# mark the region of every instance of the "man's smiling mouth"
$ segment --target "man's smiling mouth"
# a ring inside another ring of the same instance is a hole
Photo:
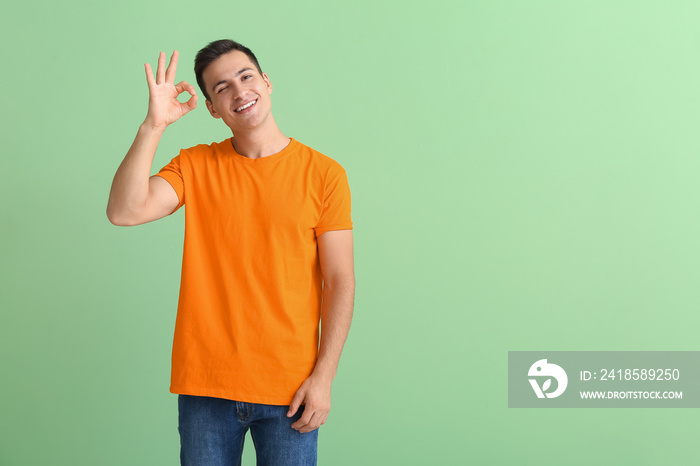
[[[235,109],[234,111],[236,112],[240,112],[251,107],[256,103],[257,103],[257,99],[256,99]]]

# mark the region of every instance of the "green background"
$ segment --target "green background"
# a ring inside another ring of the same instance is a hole
[[[143,63],[155,64],[159,51],[180,50],[179,78],[195,83],[191,64],[197,50],[212,40],[229,37],[251,46],[274,85],[273,112],[282,131],[339,161],[346,168],[352,191],[357,285],[355,317],[333,390],[333,411],[320,433],[320,465],[526,464],[696,464],[697,411],[687,409],[527,410],[507,409],[507,350],[697,350],[700,296],[698,113],[700,98],[700,4],[695,1],[353,1],[89,2],[9,2],[0,17],[3,149],[0,161],[1,307],[0,460],[1,465],[171,465],[179,461],[176,396],[168,393],[171,347],[179,281],[185,212],[133,229],[112,226],[104,215],[112,178],[147,111],[147,91]],[[184,147],[226,139],[231,132],[201,106],[167,131],[155,159],[153,173]],[[248,441],[244,463],[254,465],[252,444]]]

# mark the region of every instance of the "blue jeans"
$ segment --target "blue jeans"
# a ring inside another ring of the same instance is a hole
[[[300,433],[290,426],[302,416],[304,405],[300,407],[296,414],[290,418],[286,417],[289,407],[241,402],[217,398],[186,395],[178,395],[180,445],[181,466],[240,466],[246,432],[250,429],[253,442],[255,447],[258,466],[299,466],[316,465],[318,429],[307,433]]]

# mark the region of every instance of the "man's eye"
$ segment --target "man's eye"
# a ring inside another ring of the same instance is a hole
[[[226,87],[221,87],[217,92],[217,94],[222,92],[222,91],[226,89]]]
[[[245,80],[253,77],[251,76],[253,75],[246,75],[242,78]]]

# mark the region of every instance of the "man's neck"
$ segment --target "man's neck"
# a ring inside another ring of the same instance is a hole
[[[237,131],[232,140],[236,152],[246,157],[253,159],[269,156],[281,152],[290,143],[290,139],[281,132],[281,131],[274,122],[269,128],[262,128],[248,132]]]

